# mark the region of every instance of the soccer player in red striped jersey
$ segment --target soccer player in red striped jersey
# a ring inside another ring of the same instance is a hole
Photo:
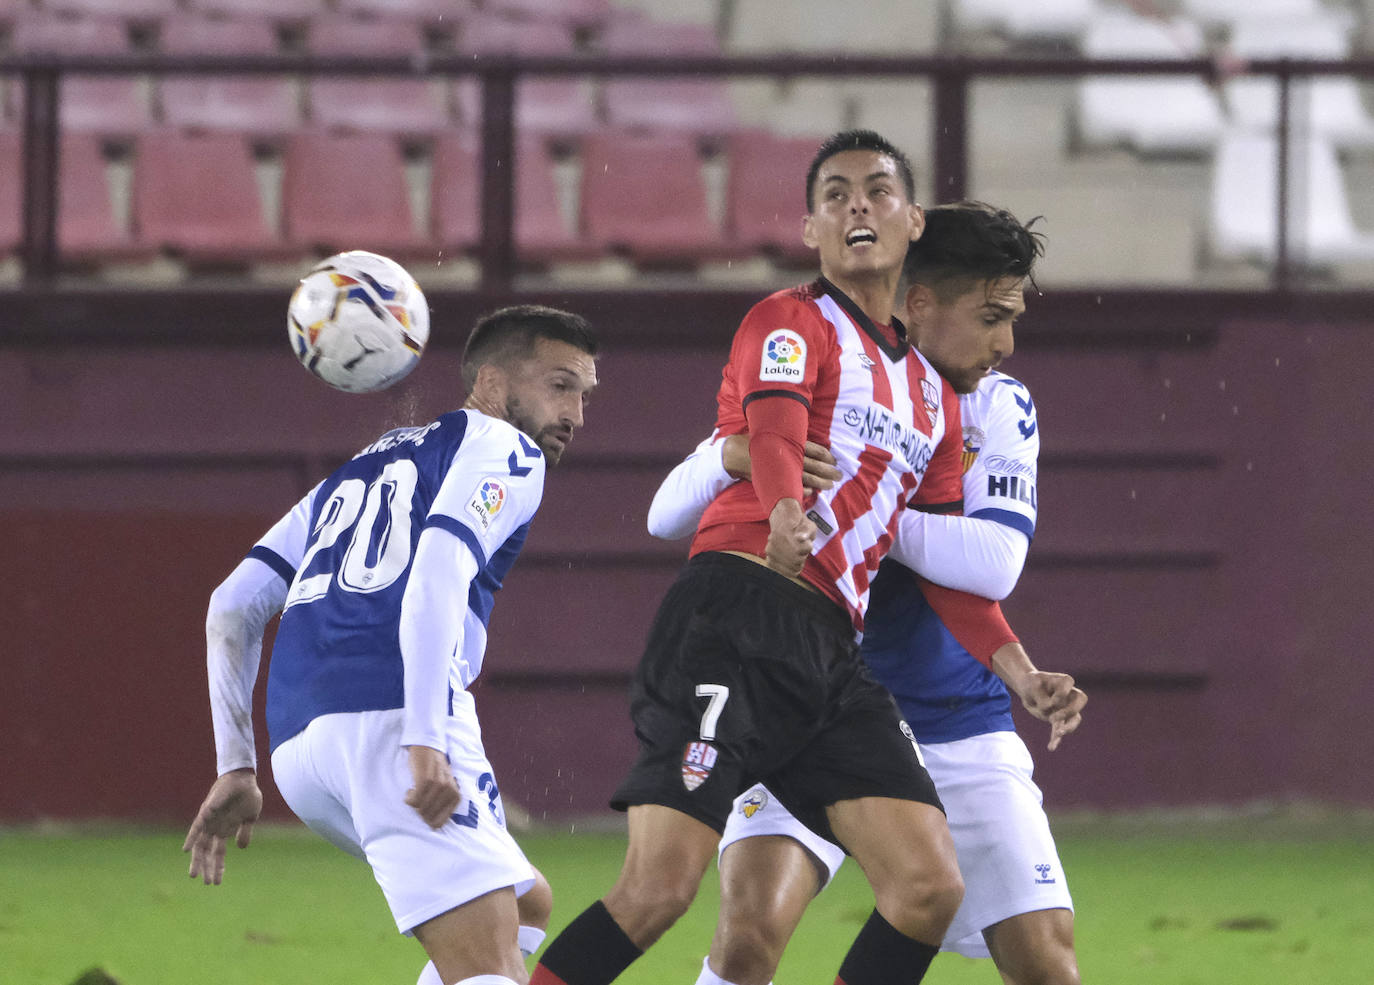
[[[962,897],[963,888],[939,799],[892,697],[867,674],[856,647],[872,578],[891,543],[900,514],[912,503],[952,513],[961,511],[961,425],[956,394],[912,346],[892,310],[906,250],[924,228],[909,162],[899,150],[872,131],[845,131],[822,143],[807,176],[803,240],[818,252],[822,277],[810,285],[770,296],[749,312],[736,334],[718,398],[721,429],[749,432],[752,479],[729,487],[705,510],[689,561],[660,606],[635,677],[630,706],[641,753],[611,803],[628,812],[629,846],[622,874],[607,895],[580,915],[548,946],[530,985],[607,985],[686,910],[713,855],[736,795],[760,779],[802,822],[844,844],[869,878],[877,904],[839,969],[839,985],[920,982]],[[831,447],[842,477],[828,490],[807,494],[802,485],[804,444],[808,439]]]

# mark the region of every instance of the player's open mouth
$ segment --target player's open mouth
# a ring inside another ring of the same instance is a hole
[[[845,240],[846,246],[871,245],[877,242],[877,238],[876,234],[873,230],[866,227],[861,227],[850,231],[846,236]]]

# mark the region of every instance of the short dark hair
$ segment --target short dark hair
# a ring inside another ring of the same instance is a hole
[[[839,153],[852,150],[868,150],[889,156],[897,166],[908,200],[915,202],[915,184],[913,168],[906,154],[877,132],[864,129],[852,129],[836,133],[822,143],[814,156],[806,177],[806,197],[808,214],[814,210],[814,185],[820,169],[827,160]]]
[[[919,283],[931,287],[942,300],[964,291],[966,284],[1010,277],[1033,278],[1034,263],[1044,252],[1044,236],[1030,228],[1041,216],[1022,224],[1011,212],[977,201],[961,201],[925,209],[925,228],[920,238],[911,243],[904,262],[903,275],[907,283]]]
[[[506,362],[530,355],[538,339],[550,339],[566,343],[594,357],[598,354],[598,342],[590,324],[580,315],[546,306],[527,304],[502,308],[481,317],[474,327],[465,346],[461,371],[465,386],[471,393],[481,365]]]

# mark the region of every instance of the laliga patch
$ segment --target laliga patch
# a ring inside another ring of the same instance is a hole
[[[807,350],[805,341],[798,335],[789,330],[780,330],[772,333],[765,341],[762,352],[759,380],[801,384],[805,377]]]
[[[708,742],[694,741],[688,743],[684,750],[681,772],[683,784],[688,791],[695,791],[708,778],[718,756],[718,750]]]
[[[938,418],[940,407],[940,390],[937,384],[924,377],[921,381],[922,398],[925,408],[929,416],[931,428],[934,428]]]
[[[977,459],[983,447],[985,440],[985,435],[982,430],[974,426],[964,426],[963,433],[962,464],[963,473],[967,473]]]
[[[476,488],[467,506],[467,511],[474,519],[484,533],[488,531],[493,521],[505,505],[508,495],[505,485],[498,478],[485,478]]]
[[[755,813],[764,808],[768,802],[768,794],[763,790],[757,788],[750,791],[743,799],[740,804],[740,811],[747,819],[753,817]]]

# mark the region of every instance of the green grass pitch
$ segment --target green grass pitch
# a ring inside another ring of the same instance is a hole
[[[180,831],[118,828],[0,830],[0,981],[6,985],[70,985],[85,970],[101,967],[122,985],[353,983],[410,985],[424,962],[418,945],[397,935],[368,869],[296,826],[262,826],[247,852],[231,848],[224,886],[207,888],[186,878]],[[1202,815],[1161,818],[1075,818],[1056,821],[1062,858],[1077,905],[1077,937],[1083,980],[1090,985],[1302,985],[1371,985],[1374,981],[1374,822],[1367,816],[1327,811],[1208,819]],[[621,833],[533,831],[519,839],[556,890],[555,931],[611,886],[624,852]],[[853,864],[813,904],[776,977],[778,985],[830,984],[849,941],[871,909],[871,895]],[[714,924],[717,886],[713,869],[690,913],[619,980],[627,985],[694,982]],[[991,964],[943,954],[925,980],[953,985],[1000,982]]]

